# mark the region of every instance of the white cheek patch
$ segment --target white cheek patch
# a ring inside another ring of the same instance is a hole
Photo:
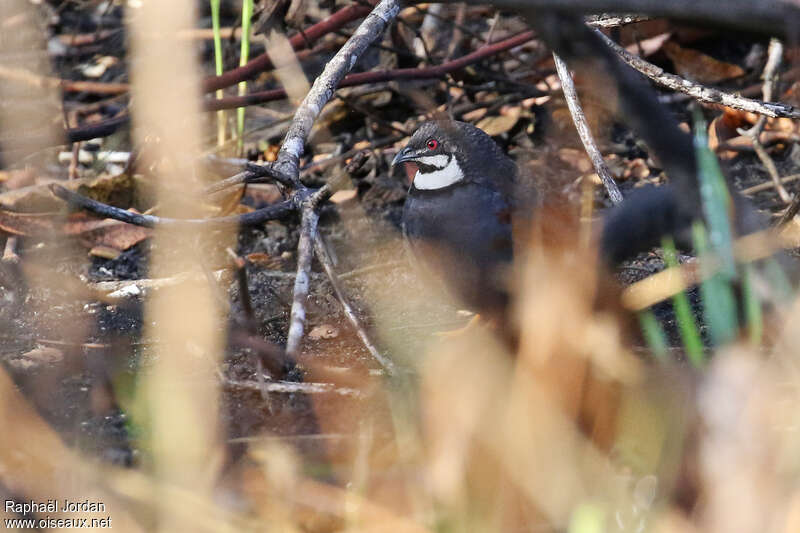
[[[443,169],[448,163],[448,156],[440,154],[438,155],[418,157],[417,160],[418,162],[424,165],[435,167],[438,169]]]
[[[451,157],[449,162],[442,168],[433,172],[423,173],[418,170],[414,178],[414,187],[421,190],[433,190],[443,188],[453,184],[463,179],[464,175],[457,162],[455,157]],[[429,156],[429,159],[440,157],[446,159],[446,156],[439,155],[435,156]],[[418,160],[424,164],[433,164],[425,162],[423,157]]]

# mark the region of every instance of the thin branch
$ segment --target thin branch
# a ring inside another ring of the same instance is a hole
[[[326,103],[331,99],[336,88],[371,42],[378,38],[399,11],[398,0],[382,0],[367,17],[350,40],[349,39],[327,64],[296,111],[278,155],[275,167],[286,175],[292,177],[299,185],[299,161],[304,151],[304,145],[315,120]]]
[[[389,81],[410,80],[437,79],[486,58],[497,54],[533,40],[535,34],[531,31],[526,31],[490,45],[486,45],[471,53],[454,60],[448,61],[439,65],[419,68],[409,68],[366,72],[347,75],[338,85],[339,88],[355,86]],[[266,91],[255,92],[247,95],[227,97],[220,99],[208,99],[204,101],[204,110],[209,111],[254,105],[286,98],[286,92],[283,88]]]
[[[394,374],[394,365],[389,359],[382,355],[378,349],[371,340],[364,327],[349,302],[336,272],[329,254],[320,235],[317,234],[314,244],[317,257],[324,269],[347,318],[355,329],[362,342],[372,356],[390,375]]]
[[[304,332],[306,315],[305,304],[310,288],[310,272],[313,253],[313,241],[315,237],[319,216],[313,206],[307,201],[302,210],[302,216],[299,240],[297,250],[297,266],[290,317],[289,328],[287,338],[286,351],[289,356],[294,356],[298,351]]]
[[[778,195],[784,204],[790,204],[791,197],[782,184],[778,170],[774,162],[760,141],[760,136],[766,123],[767,117],[761,114],[754,126],[748,130],[739,129],[738,132],[742,135],[750,138],[755,151],[771,178]],[[771,101],[777,80],[777,71],[781,64],[784,50],[783,45],[778,39],[771,39],[768,51],[768,58],[762,76],[763,82],[763,97],[765,101]]]
[[[774,187],[774,185],[771,181],[758,184],[740,191],[741,195],[751,195],[760,192],[768,190]],[[794,174],[781,178],[781,183],[783,184],[790,183],[794,181],[800,180],[800,174]]]
[[[586,151],[612,202],[616,204],[622,203],[623,197],[606,164],[601,153],[596,145],[581,106],[572,78],[566,65],[558,55],[553,53],[556,68],[567,104],[577,131]]]
[[[326,19],[292,36],[289,41],[294,50],[302,49],[309,43],[340,28],[345,25],[366,15],[370,12],[371,6],[356,3],[338,11]],[[251,79],[261,72],[272,68],[273,63],[268,54],[264,53],[251,60],[243,66],[230,70],[219,76],[212,76],[205,79],[202,85],[203,92],[210,92],[231,86],[241,81]]]
[[[246,226],[262,224],[267,221],[282,218],[296,210],[298,205],[295,200],[291,199],[256,210],[252,212],[239,215],[205,219],[175,219],[135,213],[100,202],[69,190],[57,184],[50,184],[49,188],[56,196],[66,201],[72,206],[89,211],[103,217],[117,220],[139,226],[148,227],[154,227],[158,225],[183,225],[207,228],[217,228],[233,226]]]
[[[800,111],[793,106],[777,102],[765,102],[723,92],[717,89],[699,84],[669,73],[637,56],[630,53],[599,31],[595,30],[605,43],[612,49],[630,66],[655,82],[672,90],[684,93],[702,102],[713,104],[720,104],[728,107],[771,117],[800,118]]]
[[[501,9],[530,9],[541,11],[556,9],[561,13],[580,15],[595,13],[634,13],[656,17],[665,17],[689,22],[694,25],[702,23],[764,34],[782,35],[792,39],[796,37],[795,32],[800,25],[800,9],[796,3],[779,0],[726,0],[722,4],[717,0],[528,0],[492,0],[492,6]],[[485,4],[486,0],[465,0],[470,4]],[[463,0],[445,0],[451,3]]]

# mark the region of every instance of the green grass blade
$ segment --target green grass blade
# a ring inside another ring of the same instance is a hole
[[[719,346],[737,339],[738,321],[737,306],[730,278],[716,270],[716,254],[711,253],[708,235],[703,223],[697,222],[692,227],[693,240],[695,248],[700,259],[700,266],[704,281],[700,285],[704,317],[709,329],[712,345]]]
[[[744,309],[748,327],[748,338],[750,343],[755,346],[761,345],[763,334],[763,318],[760,301],[753,285],[753,278],[755,275],[755,268],[750,264],[744,265],[743,282],[743,291]]]
[[[720,269],[720,274],[728,279],[736,278],[736,265],[733,252],[733,239],[729,214],[732,203],[725,179],[720,168],[717,157],[708,147],[708,141],[705,121],[699,109],[694,110],[694,145],[697,162],[701,201],[709,234],[710,246],[721,262]]]
[[[703,343],[693,315],[687,294],[682,292],[673,297],[672,300],[678,326],[687,356],[689,360],[694,366],[699,368],[704,365]],[[667,267],[678,267],[677,255],[675,245],[671,238],[664,238],[662,244],[665,260]]]
[[[644,337],[650,349],[656,358],[662,361],[666,360],[668,356],[668,347],[665,333],[652,311],[643,311],[638,314],[640,324]]]
[[[253,13],[253,0],[243,0],[242,7],[242,29],[240,59],[240,66],[245,65],[249,59],[251,21]],[[237,150],[241,156],[243,149],[243,141],[245,110],[244,106],[237,108]],[[247,82],[239,82],[239,95],[245,95],[247,88]]]
[[[223,74],[223,59],[220,28],[220,8],[221,0],[210,0],[213,34],[215,65],[215,72],[217,76]],[[221,146],[225,143],[226,121],[226,114],[224,110],[217,111],[218,139],[218,145]],[[216,93],[216,98],[220,100],[223,96],[223,91],[219,89]]]

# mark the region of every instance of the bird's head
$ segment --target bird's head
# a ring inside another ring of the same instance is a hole
[[[473,176],[481,175],[485,162],[490,161],[493,156],[506,159],[491,137],[471,124],[455,121],[432,121],[421,124],[409,141],[406,147],[399,151],[391,165],[404,164],[409,178],[413,179],[413,186],[420,190],[428,190],[441,189],[468,180]]]

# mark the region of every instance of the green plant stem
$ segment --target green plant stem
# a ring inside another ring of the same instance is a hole
[[[218,77],[223,73],[223,59],[220,29],[220,8],[221,0],[210,0],[210,4],[211,10],[215,60],[215,72]],[[226,112],[220,109],[217,113],[217,124],[218,146],[224,145],[226,134]],[[216,93],[216,99],[222,99],[224,95],[223,90],[218,90]]]
[[[242,7],[242,30],[240,60],[240,66],[244,66],[249,61],[251,20],[253,13],[253,0],[243,0]],[[243,151],[245,108],[240,106],[237,110],[237,150],[240,155]],[[242,96],[246,94],[247,88],[247,82],[239,82],[239,95]]]
[[[688,358],[692,365],[701,369],[704,365],[703,343],[696,324],[686,292],[681,292],[672,298],[676,319]],[[671,238],[665,238],[662,243],[664,253],[664,257],[667,267],[678,267],[677,254],[674,242]]]

